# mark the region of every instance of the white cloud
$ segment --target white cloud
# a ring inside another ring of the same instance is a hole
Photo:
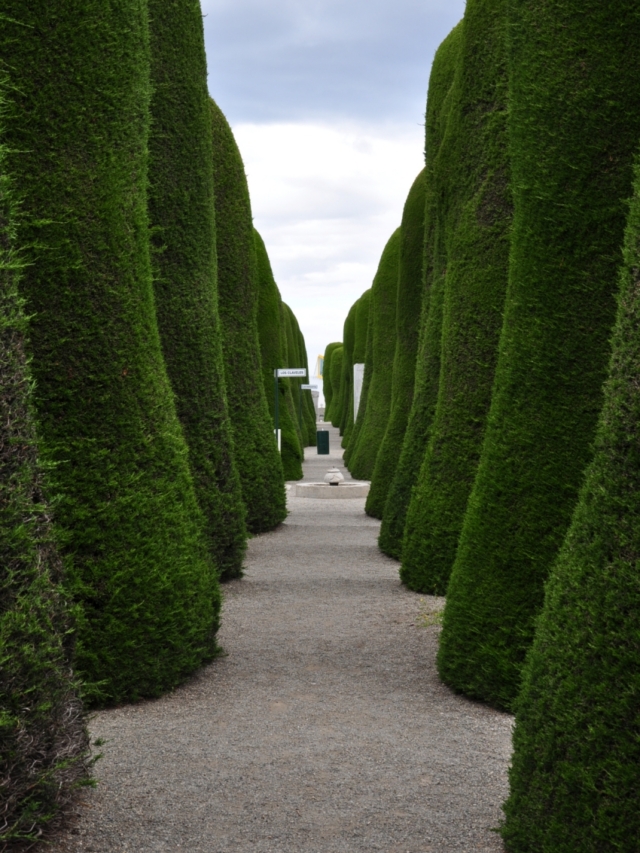
[[[333,125],[284,123],[272,124],[238,124],[233,128],[247,171],[255,224],[264,238],[281,294],[297,316],[307,343],[310,366],[330,341],[342,339],[342,324],[351,305],[371,284],[385,243],[400,223],[404,202],[413,181],[423,165],[423,129],[417,121],[408,127],[359,125],[354,123]]]

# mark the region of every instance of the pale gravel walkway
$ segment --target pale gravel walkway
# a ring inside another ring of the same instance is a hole
[[[439,683],[434,665],[438,627],[423,615],[441,609],[443,600],[409,593],[398,582],[397,563],[381,555],[375,543],[379,524],[364,514],[364,499],[330,501],[291,498],[289,519],[278,530],[251,540],[245,578],[227,586],[221,641],[227,653],[173,694],[156,701],[99,713],[92,723],[92,734],[106,739],[105,756],[98,766],[99,789],[84,795],[76,824],[51,847],[52,853],[184,851],[191,853],[448,853],[497,853],[504,848],[492,828],[499,822],[510,749],[511,717],[454,695]],[[341,454],[321,457],[307,450],[306,479],[319,479]],[[332,430],[332,451],[338,448],[336,432]]]

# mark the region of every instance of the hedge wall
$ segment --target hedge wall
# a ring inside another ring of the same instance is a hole
[[[259,292],[257,317],[263,382],[272,425],[275,423],[275,394],[274,369],[286,366],[286,331],[283,326],[283,314],[281,297],[273,275],[265,245],[259,233],[254,230],[257,262],[257,271]],[[279,423],[281,431],[281,459],[285,480],[296,480],[302,478],[302,453],[296,425],[292,417],[292,400],[288,380],[280,380],[278,384],[279,398]]]
[[[543,601],[543,585],[569,524],[583,471],[590,457],[605,376],[614,311],[614,297],[625,218],[624,200],[631,190],[633,153],[640,135],[640,112],[637,108],[640,13],[632,0],[603,5],[593,0],[552,0],[545,4],[526,4],[510,2],[510,102],[509,125],[515,206],[508,293],[494,391],[484,446],[449,587],[439,654],[440,674],[451,687],[508,709],[518,691],[523,660],[532,640],[535,618]]]
[[[340,385],[340,420],[339,425],[340,435],[343,437],[349,421],[353,416],[353,350],[355,342],[355,326],[357,307],[357,299],[349,311],[343,327],[343,346],[342,375]],[[344,440],[341,446],[345,446]]]
[[[414,181],[405,204],[402,218],[396,315],[396,340],[393,368],[391,406],[386,431],[376,459],[367,502],[367,512],[374,517],[382,518],[386,500],[399,460],[413,397],[415,370],[423,292],[423,282],[425,191],[425,174],[424,169]]]
[[[355,478],[370,480],[373,472],[376,457],[381,444],[389,415],[394,354],[395,350],[395,317],[401,232],[399,227],[389,239],[382,254],[378,269],[371,288],[369,310],[372,316],[373,369],[368,390],[366,411],[358,436],[358,442],[349,458],[349,470]]]
[[[34,401],[47,458],[53,461],[52,491],[61,495],[56,516],[70,560],[67,587],[82,606],[78,625],[77,668],[85,681],[96,683],[93,701],[118,701],[157,694],[172,687],[214,654],[220,602],[215,568],[208,554],[183,437],[163,360],[155,314],[151,275],[146,201],[149,104],[149,58],[146,2],[131,0],[108,6],[97,0],[55,0],[32,8],[17,0],[6,0],[0,38],[0,61],[13,87],[6,117],[7,165],[21,197],[20,244],[28,248],[21,288],[26,301],[35,388]]]
[[[362,294],[355,304],[353,341],[352,364],[350,376],[351,380],[351,397],[348,417],[343,442],[345,449],[344,459],[347,464],[354,428],[354,398],[353,369],[355,364],[364,363],[366,352],[367,333],[368,331],[371,287]]]
[[[72,652],[69,605],[61,593],[62,564],[55,542],[51,520],[51,511],[44,494],[44,475],[39,459],[31,401],[32,383],[26,351],[28,327],[17,284],[21,263],[15,245],[14,209],[10,199],[10,185],[2,164],[3,152],[0,147],[0,596],[0,812],[2,816],[0,848],[8,842],[35,838],[67,804],[78,784],[87,783],[89,771],[89,743],[77,686],[69,663]]]
[[[338,426],[340,421],[342,409],[342,371],[344,346],[341,344],[332,351],[331,364],[331,382],[333,391],[331,415],[331,422],[334,427]]]
[[[246,537],[245,515],[227,405],[217,304],[217,289],[211,124],[200,0],[149,0],[152,80],[149,186],[148,202],[152,236],[155,303],[163,351],[189,453],[190,466],[199,503],[205,518],[205,531],[213,559],[223,579],[241,576]]]
[[[303,427],[304,433],[303,437],[305,446],[316,446],[316,429],[317,417],[312,395],[309,390],[302,391],[302,405]],[[292,311],[292,315],[294,326],[294,331],[297,338],[301,366],[305,367],[307,372],[307,379],[299,384],[313,384],[313,376],[311,376],[305,339],[303,335],[296,317]]]
[[[446,130],[452,83],[459,54],[462,29],[462,21],[449,35],[436,52],[430,77],[426,116],[425,227],[425,245],[424,264],[425,286],[421,315],[413,399],[408,423],[397,468],[385,504],[378,543],[382,551],[398,559],[401,555],[405,521],[412,489],[417,479],[427,443],[429,429],[435,408],[439,383],[443,288],[443,281],[446,264],[440,219],[443,213],[439,200],[438,165],[438,151]]]
[[[522,692],[518,696],[510,795],[505,806],[506,821],[501,831],[510,851],[567,851],[636,853],[640,836],[640,743],[639,732],[640,660],[640,433],[640,296],[640,170],[638,166],[625,246],[625,257],[609,373],[594,453],[570,528],[547,585],[544,606],[524,672]]]
[[[227,394],[238,467],[247,514],[247,524],[251,532],[258,533],[270,530],[285,519],[286,510],[283,469],[274,436],[263,382],[257,322],[258,286],[256,253],[248,188],[243,163],[229,124],[216,104],[210,100],[213,126],[213,152],[218,263],[218,291]]]
[[[357,300],[356,317],[356,349],[353,363],[365,363],[365,372],[357,416],[354,421],[352,412],[352,421],[348,444],[343,455],[344,464],[348,466],[349,460],[357,445],[366,407],[366,399],[370,385],[370,380],[373,367],[372,361],[373,355],[373,337],[370,331],[372,324],[372,314],[370,310],[371,300],[371,287]]]
[[[335,349],[342,346],[342,342],[332,342],[325,349],[323,371],[323,390],[325,401],[325,412],[324,419],[328,424],[331,420],[331,412],[334,396],[333,386],[331,378],[331,363],[332,355]]]
[[[453,87],[448,129],[438,157],[445,185],[447,213],[444,234],[446,258],[439,392],[429,442],[408,510],[402,552],[402,579],[409,587],[423,593],[445,595],[467,503],[476,472],[491,396],[508,274],[509,242],[512,211],[506,125],[507,80],[505,31],[507,11],[506,0],[468,0],[465,13],[459,61]]]

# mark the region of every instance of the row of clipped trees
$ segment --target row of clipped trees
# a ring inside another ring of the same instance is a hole
[[[284,478],[300,478],[302,449],[315,440],[315,416],[308,392],[299,399],[290,381],[282,382],[283,452],[278,454],[272,419],[274,367],[307,366],[304,340],[292,310],[281,301],[263,242],[254,230],[243,162],[226,119],[208,96],[201,10],[198,0],[124,0],[116,4],[56,0],[31,8],[18,0],[7,0],[0,14],[0,548],[0,844],[36,838],[68,802],[76,786],[90,782],[91,757],[83,707],[158,696],[216,655],[221,601],[220,581],[241,577],[247,536],[272,529],[286,517]]]
[[[513,853],[636,851],[640,832],[640,702],[640,538],[639,333],[640,171],[640,114],[638,110],[640,14],[631,0],[606,4],[560,0],[546,2],[468,0],[464,18],[437,50],[430,79],[426,115],[426,165],[407,197],[400,229],[389,239],[371,289],[355,303],[345,321],[343,342],[329,345],[325,355],[326,417],[341,429],[347,462],[355,477],[372,479],[365,511],[381,520],[380,549],[401,561],[400,578],[411,590],[447,596],[437,665],[442,679],[456,691],[516,713],[511,786],[501,833]],[[354,424],[351,386],[354,363],[365,363],[364,389]],[[367,330],[364,342],[359,308],[367,295]]]

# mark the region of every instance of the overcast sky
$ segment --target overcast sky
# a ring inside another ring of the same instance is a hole
[[[386,240],[400,223],[403,204],[413,180],[423,166],[425,98],[433,52],[464,13],[464,0],[202,0],[208,63],[210,92],[230,121],[245,162],[256,228],[262,233],[283,298],[295,312],[305,336],[311,369],[328,342],[342,339],[342,326],[349,307],[370,285]]]

